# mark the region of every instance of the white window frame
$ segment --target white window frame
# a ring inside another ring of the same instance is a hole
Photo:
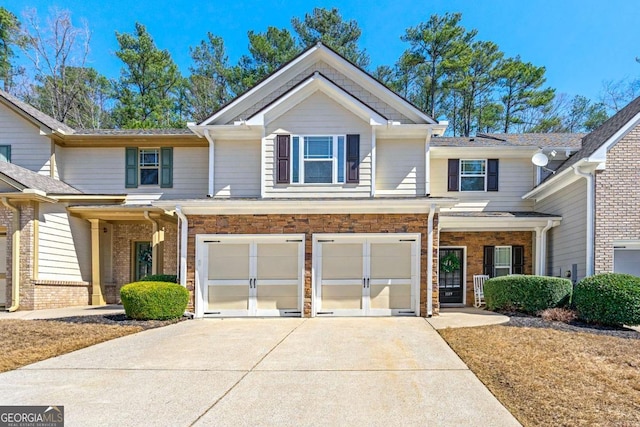
[[[151,187],[156,187],[160,185],[161,179],[161,152],[160,148],[156,147],[147,147],[143,148],[138,148],[138,186]],[[153,169],[157,170],[157,183],[153,184],[143,184],[142,179],[142,170],[151,170]],[[149,166],[143,165],[142,158],[144,152],[150,152],[154,150],[157,154],[157,165],[153,166]]]
[[[340,185],[346,183],[346,161],[347,139],[345,134],[333,134],[329,135],[311,134],[306,134],[302,135],[292,135],[290,149],[292,160],[290,167],[291,185]],[[332,159],[305,159],[304,154],[304,137],[315,137],[332,138]],[[332,182],[328,183],[304,183],[304,165],[306,161],[313,161],[332,162]],[[338,181],[338,138],[343,137],[343,146],[342,153],[344,166],[342,181]],[[293,151],[294,138],[298,138],[298,159],[293,158]],[[294,162],[298,163],[298,182],[293,182],[293,174]]]
[[[508,268],[508,273],[505,275],[511,275],[513,270],[513,251],[512,246],[503,246],[494,246],[494,264],[493,269],[494,277],[501,277],[496,274],[498,269],[504,269]],[[498,265],[497,261],[498,257],[497,254],[499,249],[509,249],[509,260],[508,265]]]
[[[459,192],[465,192],[469,193],[476,192],[478,193],[483,192],[487,192],[487,175],[488,159],[459,159]],[[463,178],[476,178],[480,177],[484,178],[484,186],[483,190],[463,190],[462,182]],[[478,162],[476,161],[484,162],[484,174],[467,174],[463,175],[463,162]]]

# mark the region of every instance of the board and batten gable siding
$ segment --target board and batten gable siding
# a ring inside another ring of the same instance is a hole
[[[90,225],[86,220],[69,216],[64,205],[60,204],[40,204],[39,211],[38,242],[38,280],[66,281],[91,281],[91,244]]]
[[[562,220],[559,226],[553,227],[548,232],[547,243],[547,270],[545,274],[564,277],[565,273],[572,270],[572,265],[577,264],[578,276],[573,280],[580,280],[586,276],[586,233],[587,186],[585,179],[579,179],[561,190],[535,203],[535,211],[561,216]]]
[[[425,196],[425,139],[400,140],[376,139],[376,195],[411,196]]]
[[[235,141],[215,140],[214,178],[214,197],[260,197],[261,143],[259,139],[248,141]]]
[[[316,92],[287,112],[267,124],[265,151],[265,197],[351,197],[356,196],[369,197],[371,188],[371,126],[322,92]],[[304,135],[337,135],[360,134],[360,153],[359,184],[314,184],[310,185],[298,184],[276,184],[275,140],[277,134]]]
[[[257,99],[251,107],[239,114],[232,120],[226,124],[231,124],[235,121],[247,119],[284,94],[301,82],[307,79],[317,71],[347,92],[358,99],[365,104],[390,120],[399,121],[403,123],[415,123],[370,92],[340,72],[323,61],[317,61],[307,68],[289,80],[283,85],[277,87],[261,99]]]
[[[68,147],[62,148],[58,147],[57,156],[60,173],[60,179],[86,193],[109,194],[162,194],[162,199],[170,199],[203,197],[207,194],[208,186],[208,149],[204,147],[173,147],[173,188],[160,188],[160,186],[140,186],[136,188],[125,188],[125,147],[104,148],[76,147],[72,148]]]
[[[50,175],[51,141],[49,137],[40,134],[40,130],[37,126],[0,103],[0,145],[11,145],[11,163],[42,174]]]
[[[432,158],[430,162],[431,172],[430,171],[431,197],[452,197],[460,200],[453,208],[443,208],[442,212],[449,211],[532,211],[534,202],[530,200],[523,200],[522,196],[533,188],[535,176],[534,168],[529,157],[525,158],[499,158],[499,166],[498,191],[480,192],[467,192],[461,191],[451,192],[447,191],[448,165],[448,159],[442,158]],[[494,158],[497,156],[493,155],[485,158]],[[476,159],[479,157],[469,157],[469,159]]]

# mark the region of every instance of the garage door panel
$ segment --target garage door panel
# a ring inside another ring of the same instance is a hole
[[[322,310],[361,309],[362,307],[362,285],[330,285],[322,286]]]
[[[406,309],[411,307],[411,300],[412,296],[411,291],[411,284],[405,285],[371,285],[370,296],[371,309]]]
[[[323,244],[322,263],[323,279],[332,280],[362,278],[363,272],[363,244]]]
[[[257,279],[297,279],[299,275],[299,264],[298,243],[282,243],[280,244],[258,244],[257,249]]]
[[[411,265],[412,261],[411,256],[411,243],[401,243],[379,244],[381,243],[372,244],[370,251],[371,252],[370,261],[371,265],[370,270],[370,275],[371,279],[395,278],[397,279],[404,278],[411,278]]]
[[[248,279],[250,274],[250,244],[209,244],[208,263],[208,280]]]
[[[248,306],[249,289],[248,286],[228,285],[214,285],[208,287],[208,302],[210,310],[246,310]]]

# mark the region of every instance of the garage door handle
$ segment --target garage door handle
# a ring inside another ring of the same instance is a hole
[[[370,288],[370,278],[368,278],[366,279],[367,283],[367,288]]]

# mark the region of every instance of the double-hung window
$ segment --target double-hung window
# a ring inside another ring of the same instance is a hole
[[[313,136],[299,136],[297,135],[292,137],[292,151],[291,171],[292,183],[330,184],[345,183],[345,135]]]
[[[140,179],[139,181],[140,185],[159,185],[159,176],[160,160],[159,149],[139,149],[139,169]]]
[[[460,160],[460,191],[486,191],[486,160],[464,160]]]
[[[496,246],[494,250],[494,273],[495,277],[506,276],[512,273],[512,246]]]

